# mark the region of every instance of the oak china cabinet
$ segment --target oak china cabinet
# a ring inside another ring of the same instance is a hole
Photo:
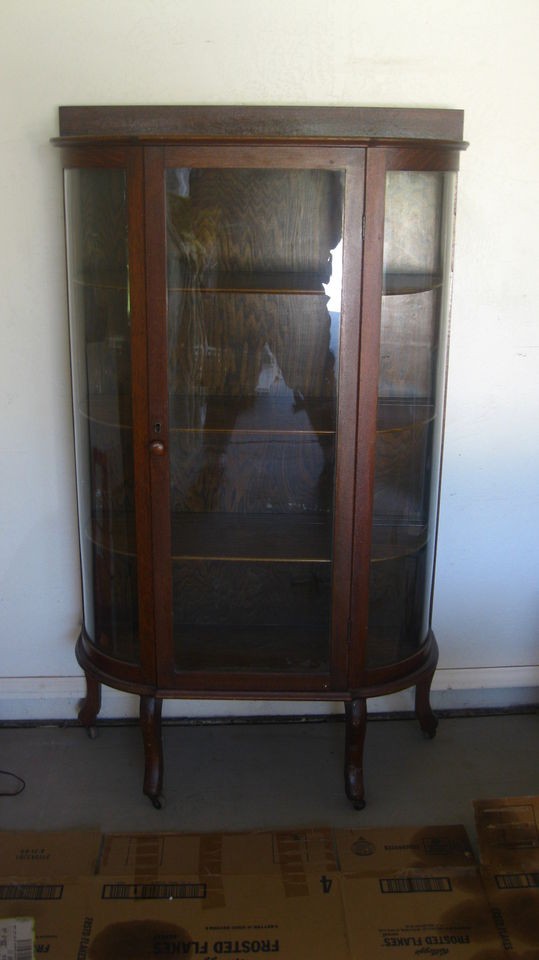
[[[139,695],[145,758],[144,791],[157,807],[162,790],[161,708],[164,697],[343,701],[345,708],[345,782],[347,795],[356,807],[364,806],[362,763],[367,698],[414,686],[419,725],[431,737],[437,724],[428,699],[438,652],[430,624],[440,470],[454,198],[463,122],[461,111],[344,108],[66,107],[60,109],[60,145],[64,174],[77,482],[84,613],[77,654],[88,684],[79,719],[93,729],[104,684]]]

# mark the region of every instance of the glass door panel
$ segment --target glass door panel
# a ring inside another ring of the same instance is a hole
[[[126,173],[122,169],[66,169],[65,180],[69,295],[77,477],[85,629],[91,641],[106,655],[137,664],[140,657],[138,633],[133,441],[132,432],[130,324]]]
[[[167,307],[174,649],[177,670],[323,673],[329,670],[337,384],[340,323],[340,286],[343,174],[332,170],[236,169],[174,169],[167,171]]]
[[[425,641],[429,626],[439,478],[444,389],[446,326],[448,309],[454,176],[446,173],[394,171],[387,174],[386,191],[383,288],[375,472],[373,537],[372,542],[367,666],[374,668],[397,662],[413,654]]]

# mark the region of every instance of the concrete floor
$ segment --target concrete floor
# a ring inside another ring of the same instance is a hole
[[[328,824],[335,827],[463,823],[474,837],[472,801],[477,798],[539,794],[539,713],[441,719],[436,739],[425,741],[413,719],[370,720],[365,755],[367,806],[361,813],[353,810],[344,796],[342,775],[344,728],[342,722],[288,722],[186,725],[167,724],[164,728],[165,783],[163,809],[157,812],[142,794],[142,745],[137,726],[100,725],[98,739],[91,741],[82,729],[72,726],[0,727],[0,768],[25,778],[25,790],[16,797],[0,797],[0,828],[5,829],[52,829],[96,826],[105,831],[155,830],[208,831]],[[16,785],[0,774],[0,792],[10,790]]]

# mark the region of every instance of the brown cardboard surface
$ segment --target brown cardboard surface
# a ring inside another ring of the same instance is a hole
[[[370,828],[363,832],[356,830],[339,830],[334,833],[340,870],[346,874],[359,874],[380,873],[410,868],[453,867],[472,867],[475,862],[469,839],[464,827],[459,825],[404,828]]]
[[[444,957],[465,960],[500,960],[502,954],[466,830],[460,825],[401,828],[335,831],[338,855],[342,876],[343,897],[350,949],[357,960],[377,960],[381,958]]]
[[[539,870],[539,797],[518,797],[512,798],[477,800],[474,805],[481,863],[487,866],[509,868],[513,866],[519,868],[525,860],[528,870]]]
[[[440,956],[458,960],[499,960],[500,941],[488,909],[465,830],[461,826],[349,830],[321,828],[227,834],[116,834],[100,837],[98,833],[32,834],[0,835],[3,876],[0,893],[0,915],[4,917],[27,915],[35,920],[37,955],[46,954],[53,960],[146,960],[161,956],[237,960],[256,955],[273,955],[282,960],[372,960],[384,957]],[[62,853],[66,854],[67,873],[62,870]],[[81,868],[76,878],[73,872],[78,857]],[[26,850],[46,854],[21,855]]]
[[[485,890],[506,956],[519,960],[539,960],[539,797],[518,797],[475,801],[475,809],[481,864],[481,874]]]
[[[20,878],[15,882],[2,878],[0,882],[0,915],[1,919],[25,916],[33,919],[35,932],[35,957],[43,955],[55,960],[66,960],[72,956],[76,958],[77,954],[69,952],[79,927],[79,919],[86,897],[81,897],[79,880],[65,881],[61,878],[50,878],[46,880],[29,882]]]
[[[334,833],[329,828],[306,828],[297,830],[201,834],[110,834],[105,837],[99,868],[100,874],[109,875],[117,873],[148,873],[159,876],[181,873],[198,873],[202,875],[238,875],[253,874],[274,875],[293,874],[296,870],[305,873],[317,873],[338,868]]]
[[[379,960],[383,958],[444,957],[462,960],[501,960],[503,953],[484,894],[478,873],[470,868],[438,870],[403,870],[400,875],[373,877],[352,877],[343,881],[343,897],[351,955],[358,960]]]
[[[63,901],[51,905],[41,901],[32,905],[36,928],[37,954],[46,953],[54,960],[148,960],[161,956],[199,957],[208,960],[224,956],[234,958],[258,954],[276,956],[284,960],[296,960],[303,956],[318,960],[351,960],[343,915],[342,899],[338,887],[326,895],[313,878],[301,896],[291,898],[276,878],[260,876],[254,885],[239,877],[228,877],[223,880],[218,896],[206,897],[198,878],[143,885],[115,879],[110,882],[102,878],[81,879],[66,886]],[[16,903],[2,903],[2,910],[17,907]]]
[[[319,874],[325,872],[337,872],[360,874],[414,867],[442,865],[460,867],[473,865],[474,857],[466,831],[461,825],[423,827],[370,828],[366,831],[313,828],[269,832],[196,834],[110,834],[105,837],[98,872],[105,875],[132,873],[159,876],[181,873],[208,875],[241,875],[250,874],[281,875],[285,880],[297,874]]]
[[[22,877],[30,879],[36,877],[76,877],[92,875],[96,871],[99,860],[102,836],[99,830],[83,830],[79,831],[59,831],[41,832],[35,831],[13,832],[0,832],[0,877]]]

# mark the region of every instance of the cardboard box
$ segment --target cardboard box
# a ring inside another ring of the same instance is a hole
[[[462,960],[499,960],[502,953],[464,827],[451,827],[336,830],[313,828],[288,831],[190,835],[174,834],[117,834],[102,836],[96,833],[0,834],[2,873],[0,913],[4,919],[25,916],[35,920],[36,957],[46,954],[53,960],[149,960],[158,957],[243,960],[256,956],[273,956],[281,960],[372,960],[379,958],[440,957]],[[28,960],[22,952],[15,960]]]
[[[515,798],[480,800],[474,803],[481,863],[481,873],[486,893],[505,953],[516,956],[521,960],[537,960],[539,956],[539,797],[521,797]]]

